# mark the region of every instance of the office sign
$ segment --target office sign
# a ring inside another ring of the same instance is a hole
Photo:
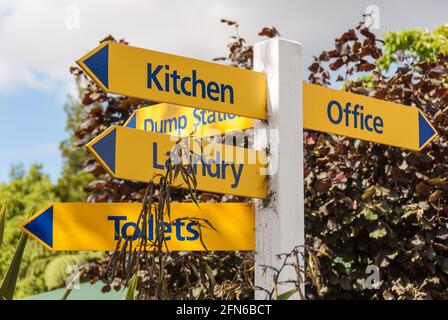
[[[421,110],[415,107],[403,105],[343,91],[331,89],[315,85],[304,83],[303,99],[304,109],[304,128],[319,131],[337,134],[412,150],[421,150],[438,135],[436,131]]]

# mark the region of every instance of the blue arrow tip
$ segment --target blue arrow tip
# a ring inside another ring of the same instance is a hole
[[[126,126],[126,127],[131,128],[136,128],[136,112],[134,112],[131,116],[131,118],[127,121]]]
[[[109,45],[106,45],[95,53],[84,60],[84,63],[91,71],[96,77],[107,89],[109,88],[108,83],[108,51]]]
[[[116,130],[115,128],[109,132],[94,144],[93,143],[92,148],[97,154],[100,157],[113,173],[115,173],[115,160],[116,138]]]
[[[39,239],[50,247],[53,248],[53,205],[48,208],[25,225],[22,227],[27,230],[32,234],[33,234]]]
[[[433,137],[436,132],[432,127],[426,118],[419,111],[418,115],[419,129],[419,147],[422,147],[427,141]]]

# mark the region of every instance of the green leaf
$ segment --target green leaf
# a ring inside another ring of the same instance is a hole
[[[412,209],[407,211],[400,217],[403,219],[405,219],[411,216],[411,215],[415,215],[417,212],[417,210],[416,209]]]
[[[0,246],[2,245],[3,241],[5,227],[6,213],[6,202],[2,207],[0,211]]]
[[[365,219],[370,221],[374,221],[378,219],[378,215],[374,213],[375,212],[368,208],[367,208],[363,211]]]
[[[138,279],[137,274],[134,274],[131,279],[128,286],[128,289],[125,296],[125,300],[134,300],[135,294],[137,287]]]
[[[393,260],[394,260],[398,254],[400,252],[396,251],[386,256],[390,259]]]
[[[24,250],[26,246],[28,235],[24,233],[22,233],[17,247],[10,265],[5,277],[1,285],[0,290],[0,297],[12,301],[16,285],[17,279]]]
[[[297,292],[297,289],[294,289],[287,291],[277,296],[277,300],[288,300],[293,294]]]
[[[383,237],[387,235],[387,231],[386,228],[382,227],[384,228],[379,228],[370,233],[369,236],[371,238],[378,239]]]
[[[371,197],[375,194],[376,188],[375,190],[375,186],[372,186],[370,187],[364,191],[364,192],[361,198],[363,200],[365,200]]]

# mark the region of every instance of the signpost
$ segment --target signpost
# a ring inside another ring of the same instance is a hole
[[[186,107],[164,103],[136,109],[124,125],[126,127],[184,137],[193,134],[194,137],[202,137],[213,136],[251,128],[253,128],[254,119],[223,113],[195,108]]]
[[[438,135],[434,128],[422,112],[418,108],[398,104],[338,90],[331,89],[311,84],[303,83],[304,93],[304,128],[319,131],[332,133],[398,147],[417,151],[421,150]]]
[[[222,144],[218,144],[204,141],[198,142],[192,139],[187,139],[189,146],[194,155],[189,159],[195,173],[197,181],[197,190],[257,198],[264,198],[268,194],[264,181],[266,177],[259,174],[266,164],[266,157],[264,152]],[[111,126],[85,146],[92,153],[110,175],[117,178],[147,182],[156,174],[165,174],[167,160],[177,141],[172,136],[117,126]],[[189,188],[183,182],[180,174],[174,184],[184,188]],[[173,161],[181,161],[175,156]]]
[[[45,208],[24,222],[20,228],[51,250],[114,250],[118,237],[147,237],[150,242],[154,240],[155,231],[164,226],[169,250],[204,250],[193,217],[208,220],[217,230],[203,227],[203,238],[209,250],[255,250],[255,286],[273,291],[273,268],[280,268],[282,263],[277,256],[299,248],[303,251],[305,237],[304,232],[303,128],[332,133],[412,150],[421,150],[439,134],[419,109],[355,94],[302,83],[302,47],[300,43],[277,38],[255,44],[254,49],[254,68],[256,72],[134,47],[112,42],[103,43],[76,62],[104,91],[164,103],[136,110],[124,126],[111,126],[85,146],[109,174],[116,178],[148,182],[157,174],[165,174],[169,158],[173,161],[188,161],[197,181],[197,190],[256,198],[255,206],[239,203],[202,203],[199,207],[190,203],[171,203],[171,221],[165,221],[162,227],[155,225],[153,216],[148,222],[148,234],[144,234],[135,223],[141,210],[141,204],[117,203],[55,203]],[[204,137],[253,127],[260,130],[255,130],[255,150],[208,142],[187,137],[181,143],[187,142],[188,152],[180,157],[176,149],[178,137],[188,136],[197,129],[196,137]],[[287,285],[276,288],[279,294],[296,289],[289,280],[297,280],[297,269],[285,268],[276,281]],[[173,185],[187,188],[180,175]],[[264,298],[265,291],[256,290],[256,299]],[[304,269],[304,261],[299,257],[299,268]],[[214,134],[204,133],[213,128]],[[305,286],[301,283],[302,294]]]
[[[302,44],[291,41],[277,38],[254,44],[254,70],[266,72],[268,87],[268,122],[256,121],[255,126],[255,147],[259,150],[269,150],[269,170],[268,189],[271,196],[263,202],[256,200],[256,220],[255,285],[269,291],[274,290],[280,294],[297,288],[288,280],[299,281],[296,270],[290,266],[284,267],[277,281],[287,283],[278,286],[274,285],[274,270],[265,266],[281,269],[282,261],[277,255],[291,252],[297,246],[303,251],[305,234],[304,221],[303,133],[302,120]],[[266,292],[262,290],[255,290],[255,299],[266,299]],[[304,266],[303,259],[298,256],[299,267],[303,270]],[[298,299],[300,294],[296,293],[289,299]],[[304,282],[299,285],[304,293]],[[289,264],[298,262],[288,260]]]
[[[223,65],[130,46],[113,42],[104,42],[77,61],[78,65],[106,92],[125,95],[131,97],[192,107],[260,119],[266,119],[266,79],[263,73]]]
[[[170,251],[201,251],[205,250],[200,240],[199,228],[195,222],[194,218],[206,219],[216,229],[201,227],[202,239],[208,250],[254,250],[255,243],[254,228],[254,209],[252,205],[243,203],[201,203],[199,207],[192,203],[171,203],[171,220],[165,219],[163,226],[157,226],[154,217],[150,216],[147,222],[148,235],[143,235],[141,225],[136,229],[136,223],[142,207],[142,203],[53,203],[38,212],[26,220],[20,225],[20,229],[35,239],[50,250],[93,250],[106,251],[115,249],[117,241],[120,237],[130,240],[134,240],[139,236],[146,236],[150,244],[155,240],[157,228],[163,228],[167,246]]]

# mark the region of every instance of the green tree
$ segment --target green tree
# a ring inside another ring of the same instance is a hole
[[[439,26],[435,29],[432,32],[425,28],[421,28],[401,31],[392,31],[384,33],[384,54],[378,61],[378,63],[381,68],[386,70],[393,64],[401,61],[405,58],[412,58],[416,59],[416,62],[423,61],[435,61],[437,54],[441,53],[448,54],[448,22]]]
[[[40,207],[51,201],[57,200],[51,181],[48,176],[42,173],[42,165],[38,164],[32,165],[27,173],[22,164],[11,166],[9,177],[11,182],[0,184],[0,202],[7,202],[7,209],[6,224],[3,246],[0,252],[0,278],[4,277],[18,241],[21,233],[17,226],[25,219],[32,207]],[[25,251],[20,275],[15,295],[20,296],[43,288],[43,282],[38,279],[33,279],[31,282],[24,279],[29,276],[27,270],[32,266],[35,255],[43,253],[38,244],[30,241]]]
[[[14,165],[10,171],[10,182],[0,184],[0,203],[7,203],[5,231],[2,247],[0,251],[0,279],[4,278],[20,237],[21,232],[18,228],[19,224],[26,218],[32,208],[41,208],[50,202],[59,201],[55,187],[48,176],[42,172],[42,164],[33,164],[27,173],[22,165]],[[48,290],[63,285],[67,276],[66,269],[69,264],[78,264],[102,256],[102,254],[94,253],[60,252],[51,252],[35,241],[29,240],[23,258],[14,298],[18,298]]]
[[[446,39],[446,25],[439,27],[437,32],[404,31],[387,34],[384,44],[361,23],[335,39],[335,47],[321,53],[310,67],[309,82],[326,86],[334,83],[332,78],[343,83],[342,90],[419,108],[432,122],[440,136],[420,152],[416,152],[329,134],[308,131],[304,133],[306,154],[305,161],[305,202],[307,243],[319,253],[323,286],[319,296],[334,299],[448,299],[448,259],[446,255],[448,245],[448,232],[446,216],[448,212],[448,185],[446,173],[446,162],[448,131],[448,117],[446,111],[448,92],[446,81],[448,77],[448,56],[443,44]],[[367,268],[377,266],[380,276],[374,287]],[[378,62],[382,59],[384,51],[391,70],[385,71]],[[308,294],[313,295],[313,290],[308,290]]]
[[[67,202],[86,201],[87,195],[84,189],[93,179],[92,175],[84,170],[84,164],[88,156],[86,151],[79,143],[77,136],[80,127],[87,125],[85,121],[87,114],[86,109],[79,101],[75,100],[72,96],[68,96],[64,109],[67,116],[66,125],[66,130],[69,134],[69,137],[60,143],[60,149],[63,160],[63,166],[61,174],[56,185],[55,192],[62,202]],[[77,87],[81,94],[82,89],[77,80]]]

